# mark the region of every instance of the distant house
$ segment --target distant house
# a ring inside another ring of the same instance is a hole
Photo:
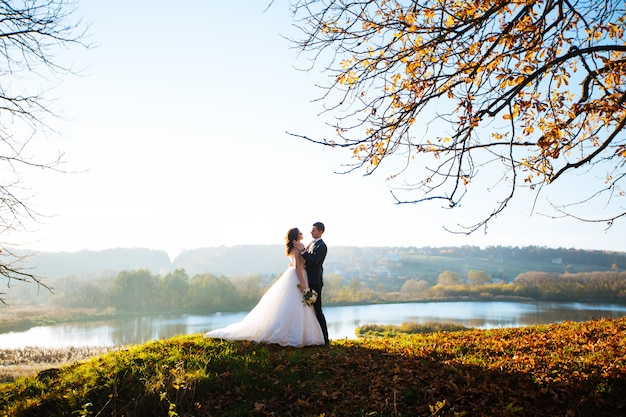
[[[552,261],[553,264],[562,264],[562,258],[560,257],[556,257],[558,258],[553,258]]]

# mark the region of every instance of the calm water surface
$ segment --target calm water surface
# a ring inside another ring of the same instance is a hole
[[[443,322],[456,323],[475,328],[517,327],[535,324],[545,324],[566,321],[583,321],[596,318],[617,318],[626,316],[626,306],[576,303],[551,303],[481,302],[433,302],[429,303],[417,303],[328,307],[324,309],[331,339],[355,338],[355,327],[367,324],[389,324]],[[27,346],[50,347],[91,346],[108,346],[138,344],[179,335],[201,333],[239,321],[245,316],[247,312],[204,315],[168,315],[117,319],[36,327],[23,332],[0,333],[0,348],[22,348]]]

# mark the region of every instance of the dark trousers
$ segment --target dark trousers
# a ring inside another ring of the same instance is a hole
[[[318,297],[316,301],[313,305],[316,316],[319,323],[321,327],[323,333],[325,344],[328,345],[329,341],[327,325],[325,317],[322,310],[322,285],[316,285],[310,285],[310,288],[316,291],[318,295]]]

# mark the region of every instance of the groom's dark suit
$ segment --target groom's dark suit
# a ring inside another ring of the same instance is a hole
[[[325,343],[329,345],[328,331],[325,317],[322,311],[322,298],[323,276],[323,265],[327,252],[327,245],[320,239],[319,239],[309,247],[305,251],[302,255],[305,260],[305,268],[307,272],[309,287],[318,293],[318,297],[313,306],[324,336]]]

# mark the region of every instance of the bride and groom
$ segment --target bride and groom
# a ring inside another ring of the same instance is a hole
[[[323,223],[315,222],[311,230],[312,242],[305,247],[301,242],[303,238],[302,232],[297,228],[290,229],[285,239],[286,254],[289,260],[289,265],[282,275],[266,292],[255,307],[241,321],[220,329],[216,329],[205,333],[204,337],[234,340],[246,340],[262,343],[267,343],[298,347],[313,345],[329,345],[327,325],[322,309],[323,265],[328,248],[322,239],[325,228]],[[313,304],[309,305],[304,298],[309,288],[319,295]]]

